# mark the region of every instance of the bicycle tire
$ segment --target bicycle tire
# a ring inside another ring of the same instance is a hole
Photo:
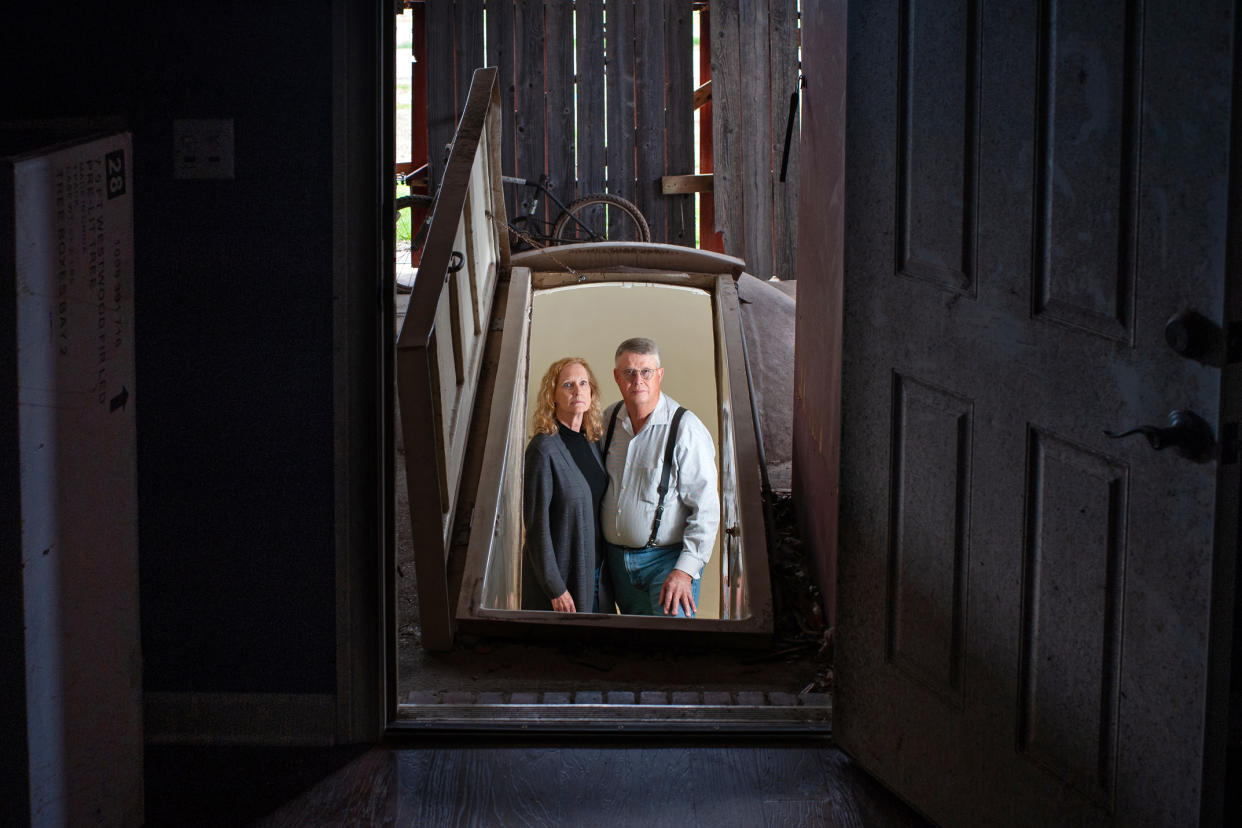
[[[552,232],[553,243],[560,244],[582,241],[607,240],[612,231],[620,228],[622,237],[633,234],[635,241],[651,242],[651,235],[649,225],[639,208],[629,200],[613,194],[601,193],[588,195],[573,201],[557,219]],[[583,231],[574,218],[590,220],[591,214],[597,212],[608,214],[610,227],[601,238],[583,238],[578,235]]]
[[[419,206],[430,207],[433,202],[432,197],[426,195],[415,193],[398,196],[395,200],[395,209],[399,211],[408,207]]]
[[[420,247],[427,228],[427,220],[419,226],[415,226],[413,218],[413,207],[429,207],[432,201],[431,197],[420,194],[408,194],[395,198],[394,223],[394,238],[396,242],[396,259],[399,266],[412,266],[412,250]]]

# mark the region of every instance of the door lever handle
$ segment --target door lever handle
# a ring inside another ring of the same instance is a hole
[[[1207,460],[1215,443],[1215,439],[1211,428],[1204,419],[1192,411],[1186,410],[1174,410],[1168,414],[1168,425],[1164,427],[1148,425],[1141,426],[1119,433],[1106,430],[1103,432],[1108,438],[1117,439],[1141,433],[1153,449],[1160,450],[1170,446],[1175,447],[1180,455],[1193,461],[1200,462]]]

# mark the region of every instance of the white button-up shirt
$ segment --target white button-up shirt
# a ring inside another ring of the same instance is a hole
[[[610,482],[603,498],[600,518],[605,540],[615,545],[640,548],[648,543],[655,514],[666,439],[678,403],[662,392],[659,402],[636,437],[624,402],[617,403],[620,408],[606,463]],[[685,545],[674,567],[697,579],[711,556],[720,520],[717,467],[712,437],[697,416],[687,409],[680,422],[662,520],[656,543],[659,547],[680,543]],[[612,410],[607,410],[604,417],[605,431]]]

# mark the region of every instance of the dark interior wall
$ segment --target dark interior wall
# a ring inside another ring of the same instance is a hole
[[[139,282],[136,290],[140,392],[139,423],[143,623],[147,690],[334,692],[333,631],[332,335],[330,33],[327,3],[283,3],[207,5],[157,4],[145,25],[154,29],[139,50],[146,64],[139,87],[141,139],[134,166],[148,174],[136,180]],[[233,118],[235,139],[235,179],[230,181],[176,181],[171,178],[172,118]]]
[[[137,390],[142,624],[146,691],[336,692],[333,510],[332,11],[330,2],[159,4],[130,1],[71,8],[63,4],[23,4],[5,20],[10,34],[0,55],[6,119],[121,115],[134,135]],[[172,179],[172,126],[175,118],[233,118],[235,138],[235,178],[227,181],[181,181]]]
[[[0,743],[6,746],[0,753],[0,798],[13,813],[29,813],[29,777],[25,667],[25,623],[22,574],[23,564],[18,420],[16,394],[6,394],[0,408],[0,665],[0,708],[6,712],[0,719]],[[10,295],[0,298],[0,389],[17,388],[17,304]],[[0,199],[0,285],[7,289],[16,282],[13,268],[15,240],[7,228],[14,227],[15,213],[12,199]],[[13,175],[8,165],[0,165],[0,192],[7,193],[13,189]]]

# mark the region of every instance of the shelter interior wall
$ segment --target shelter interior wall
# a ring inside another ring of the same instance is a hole
[[[599,384],[602,407],[620,400],[620,392],[611,374],[616,346],[627,337],[644,336],[655,340],[661,351],[661,365],[666,369],[662,390],[698,416],[711,434],[719,462],[719,428],[712,314],[709,294],[697,289],[633,283],[612,283],[538,291],[533,298],[527,401],[535,400],[544,372],[552,362],[566,356],[582,356],[589,362]],[[710,561],[703,571],[698,617],[718,619],[720,612],[719,535]],[[532,423],[533,412],[528,402],[527,422]]]

